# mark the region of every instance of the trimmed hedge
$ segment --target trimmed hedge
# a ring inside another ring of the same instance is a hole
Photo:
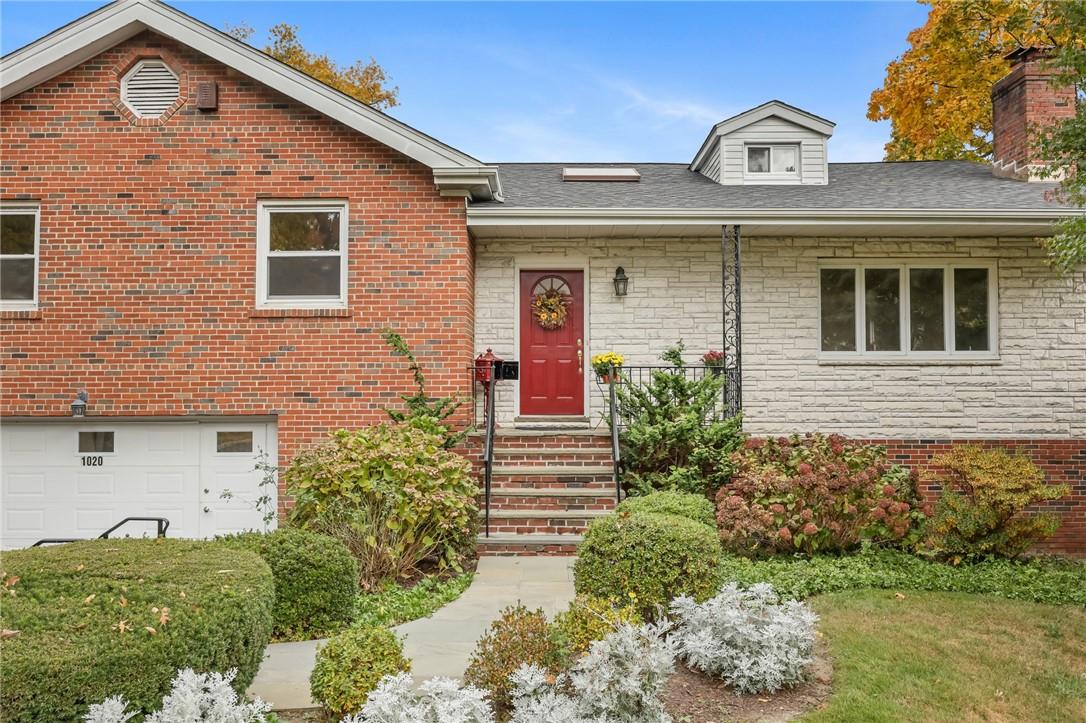
[[[331,638],[326,645],[319,648],[310,678],[311,696],[337,718],[358,713],[366,703],[368,697],[384,676],[411,671],[410,661],[404,657],[401,642],[390,629],[381,627],[355,627],[346,630]]]
[[[79,720],[89,705],[119,693],[139,709],[157,710],[179,668],[222,672],[236,667],[235,689],[244,693],[257,671],[272,630],[273,580],[268,565],[255,554],[209,542],[166,539],[106,539],[6,552],[2,561],[4,587],[0,627],[20,632],[0,644],[3,666],[3,683],[0,700],[5,723]]]
[[[576,592],[580,594],[631,602],[648,619],[656,616],[658,605],[665,610],[673,598],[685,594],[700,601],[712,596],[717,590],[722,553],[715,529],[694,521],[671,515],[640,513],[632,515],[609,515],[592,522],[579,549],[574,568]]]
[[[358,565],[348,549],[341,541],[326,535],[296,528],[281,528],[267,534],[253,532],[221,538],[222,543],[256,552],[267,562],[272,571],[275,583],[274,631],[278,637],[299,640],[325,636],[342,628],[352,620],[358,591]]]
[[[660,491],[643,496],[629,497],[617,506],[616,511],[631,513],[649,513],[668,514],[686,518],[716,528],[716,514],[714,504],[703,495],[673,491]]]
[[[1011,599],[1050,604],[1074,604],[1086,606],[1086,563],[1054,560],[1015,561],[996,559],[956,566],[925,560],[900,551],[870,549],[854,555],[837,557],[817,556],[810,558],[780,557],[759,560],[727,555],[721,567],[722,580],[748,585],[759,582],[769,582],[782,597],[802,599],[818,594],[865,588],[896,589],[985,594]]]

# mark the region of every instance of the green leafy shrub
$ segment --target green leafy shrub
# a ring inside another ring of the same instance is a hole
[[[808,434],[774,439],[750,439],[741,453],[735,455],[736,473],[717,493],[717,519],[723,546],[734,552],[751,555],[798,551],[806,554],[852,550],[865,540],[875,542],[900,541],[908,537],[918,505],[914,476],[887,463],[884,447],[856,443],[837,435]]]
[[[451,450],[467,436],[469,429],[456,430],[447,420],[455,414],[464,402],[454,397],[430,397],[425,390],[426,382],[422,367],[401,335],[390,329],[382,331],[382,336],[395,355],[404,357],[408,362],[417,389],[414,394],[400,396],[406,407],[405,411],[389,409],[384,410],[393,421],[424,430],[442,437],[444,447]]]
[[[1079,561],[1034,560],[1026,561],[993,559],[955,566],[925,559],[900,551],[888,549],[864,548],[852,555],[803,557],[781,556],[759,560],[728,555],[721,566],[721,579],[748,585],[760,582],[770,583],[783,597],[805,598],[820,594],[865,588],[915,590],[984,594],[1038,603],[1086,605],[1086,563]]]
[[[1040,513],[1024,514],[1028,506],[1067,495],[1071,492],[1069,485],[1048,485],[1043,472],[1026,455],[1012,454],[1002,448],[986,449],[966,444],[933,458],[931,463],[940,469],[929,477],[943,488],[926,528],[922,551],[956,562],[967,558],[994,555],[1013,558],[1023,553],[1032,545],[1053,533],[1061,524],[1055,515]]]
[[[653,617],[675,597],[685,594],[700,601],[711,596],[717,588],[719,566],[722,554],[715,530],[697,522],[676,516],[647,513],[615,514],[593,520],[587,531],[574,566],[576,591],[580,594],[630,601],[646,619]]]
[[[556,674],[562,665],[562,653],[559,643],[542,610],[531,611],[521,605],[504,608],[499,618],[492,623],[488,631],[478,642],[464,675],[464,682],[490,692],[493,703],[499,711],[506,711],[511,707],[513,686],[510,677],[522,664],[533,665]]]
[[[382,583],[408,577],[426,560],[440,568],[461,571],[463,558],[474,551],[474,538],[478,523],[477,490],[467,460],[444,447],[441,436],[405,425],[379,425],[355,431],[338,430],[329,441],[299,451],[282,475],[296,503],[290,515],[292,524],[336,537],[344,543],[359,562],[360,582],[365,589],[375,589]]]
[[[619,384],[616,390],[623,427],[620,437],[621,453],[624,465],[623,484],[634,494],[647,494],[655,490],[674,490],[703,495],[717,489],[733,472],[731,454],[741,447],[744,438],[739,418],[718,419],[725,376],[710,373],[695,377],[685,373],[686,365],[682,357],[683,345],[681,341],[660,357],[674,368],[653,370],[647,385]]]
[[[0,702],[6,723],[80,720],[90,704],[118,694],[138,708],[151,711],[159,706],[179,668],[224,672],[235,667],[234,689],[243,693],[255,676],[272,631],[274,596],[273,575],[258,555],[209,542],[166,539],[107,539],[12,551],[3,553],[0,627],[18,632],[0,643],[4,671]]]
[[[320,637],[343,627],[351,621],[358,592],[358,566],[350,552],[342,542],[329,536],[297,528],[281,528],[268,534],[248,533],[220,538],[223,544],[247,549],[260,555],[271,568],[275,582],[275,635],[298,640]]]
[[[387,628],[369,627],[354,627],[337,634],[318,650],[315,665],[310,678],[312,698],[337,717],[354,714],[361,710],[370,694],[384,676],[410,671],[410,661],[403,656],[402,645],[394,633]]]
[[[715,528],[716,524],[715,509],[711,501],[702,495],[673,491],[660,491],[643,496],[629,497],[617,506],[616,511],[631,513],[648,513],[669,514],[693,520]]]
[[[403,586],[387,583],[379,589],[359,595],[356,601],[355,623],[364,626],[393,626],[428,616],[445,605],[458,598],[471,584],[474,573],[467,572],[445,580],[431,575],[410,586]]]
[[[644,622],[637,610],[631,603],[621,604],[616,599],[606,599],[579,594],[570,604],[566,610],[558,614],[553,623],[556,634],[570,656],[576,658],[587,652],[592,642],[602,639],[624,622],[636,626]]]

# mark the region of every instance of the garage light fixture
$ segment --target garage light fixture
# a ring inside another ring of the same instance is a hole
[[[86,409],[88,400],[88,393],[84,390],[80,390],[71,404],[71,412],[73,417],[84,417],[86,413]]]
[[[628,284],[629,280],[625,273],[624,268],[620,266],[616,270],[613,280],[615,295],[621,297],[627,295],[628,289]]]

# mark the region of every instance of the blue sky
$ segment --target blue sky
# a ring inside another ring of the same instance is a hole
[[[714,122],[775,97],[837,122],[830,149],[831,161],[879,160],[890,128],[865,120],[868,95],[881,84],[886,63],[906,49],[906,33],[924,22],[927,8],[912,2],[602,3],[441,3],[265,2],[175,2],[176,7],[216,27],[244,22],[258,30],[251,41],[262,46],[267,27],[282,20],[299,26],[304,45],[344,63],[372,56],[382,64],[400,90],[400,105],[390,111],[394,116],[462,150],[490,162],[533,161],[689,161]],[[0,2],[0,48],[4,54],[101,5],[94,2],[4,2]]]

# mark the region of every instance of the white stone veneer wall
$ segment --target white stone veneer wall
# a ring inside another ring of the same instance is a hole
[[[1031,239],[883,239],[747,238],[743,250],[743,390],[747,430],[760,435],[812,430],[835,431],[855,436],[901,438],[1086,437],[1086,274],[1059,277],[1045,265],[1043,250]],[[707,349],[721,349],[720,254],[719,239],[683,239],[479,240],[476,249],[476,352],[491,346],[500,357],[517,359],[514,308],[517,268],[587,266],[589,355],[611,350],[625,354],[630,364],[654,364],[663,348],[683,337],[692,361]],[[997,363],[830,364],[818,362],[818,258],[991,258],[998,262],[999,359]],[[516,385],[509,382],[498,395],[499,421],[511,419]],[[614,297],[611,278],[620,264],[631,279],[627,298]],[[603,401],[592,384],[592,417],[599,418]]]

